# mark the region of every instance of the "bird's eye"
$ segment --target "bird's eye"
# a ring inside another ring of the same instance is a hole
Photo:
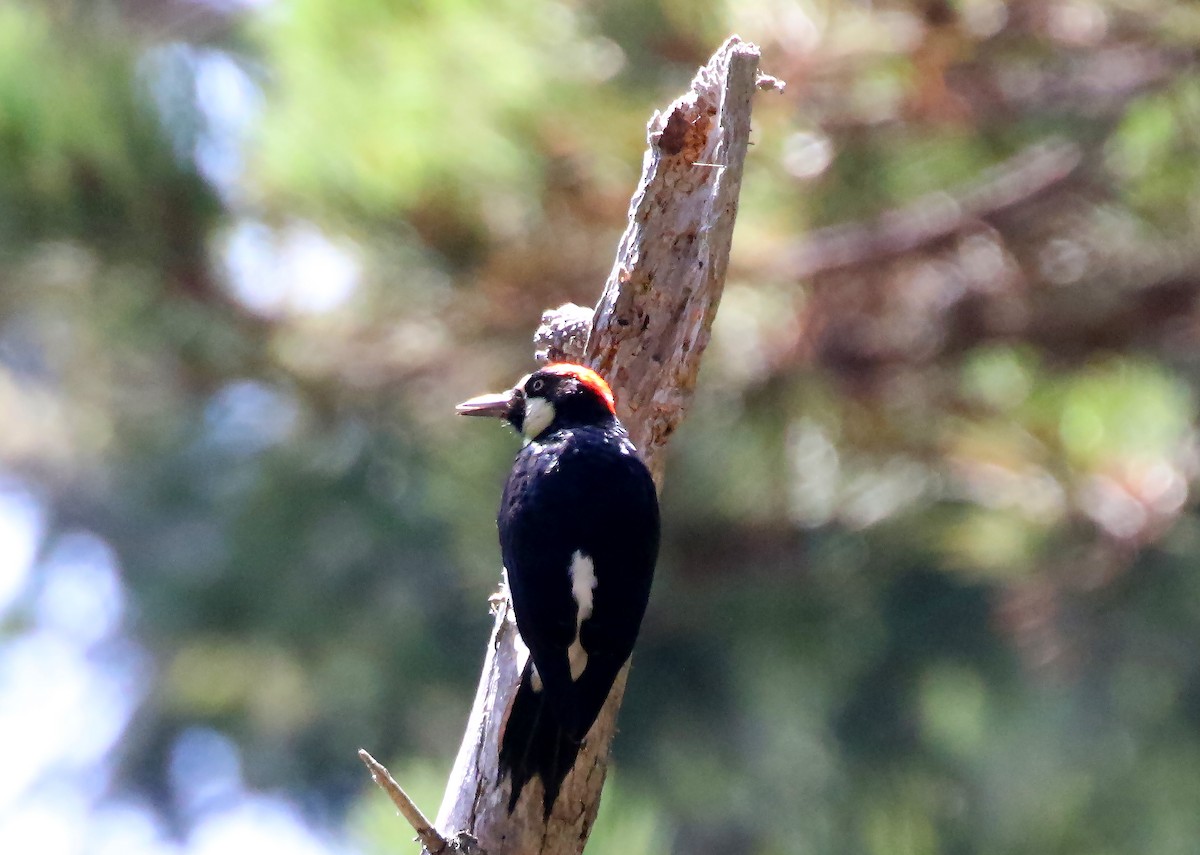
[[[530,383],[529,392],[536,394],[542,392],[546,386],[545,380],[541,378],[537,378]]]

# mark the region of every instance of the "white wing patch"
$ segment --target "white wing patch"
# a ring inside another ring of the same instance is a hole
[[[594,563],[592,559],[581,551],[580,549],[574,552],[569,570],[572,584],[572,594],[577,604],[577,626],[591,616],[593,607],[593,593],[598,583],[595,573]]]
[[[593,599],[594,591],[598,584],[593,560],[579,549],[573,555],[569,570],[572,594],[577,604],[577,629],[575,639],[568,650],[568,659],[572,682],[578,680],[587,665],[588,656],[581,643],[579,630],[583,622],[591,616],[593,609]]]

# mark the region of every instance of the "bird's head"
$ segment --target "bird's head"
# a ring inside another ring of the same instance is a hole
[[[458,404],[455,410],[461,415],[498,417],[508,421],[526,440],[534,440],[551,430],[566,426],[603,425],[615,419],[614,397],[607,383],[592,369],[577,364],[559,363],[546,366],[524,377],[511,389],[503,393],[478,396]]]

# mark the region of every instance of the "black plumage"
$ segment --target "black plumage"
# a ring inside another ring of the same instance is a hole
[[[544,812],[547,816],[622,666],[629,659],[647,606],[659,542],[659,512],[653,480],[613,411],[611,393],[596,374],[577,365],[553,365],[531,375],[504,398],[504,415],[528,440],[518,453],[504,489],[498,519],[500,542],[518,628],[531,656],[504,726],[500,752],[500,767],[511,776],[510,812],[527,783],[535,776],[542,780]],[[501,397],[466,402],[459,411],[474,414],[488,401],[497,408]]]

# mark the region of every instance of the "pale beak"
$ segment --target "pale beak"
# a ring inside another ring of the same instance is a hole
[[[480,395],[458,404],[455,409],[459,415],[474,416],[485,416],[501,418],[508,418],[511,413],[516,396],[514,389],[505,392]]]

